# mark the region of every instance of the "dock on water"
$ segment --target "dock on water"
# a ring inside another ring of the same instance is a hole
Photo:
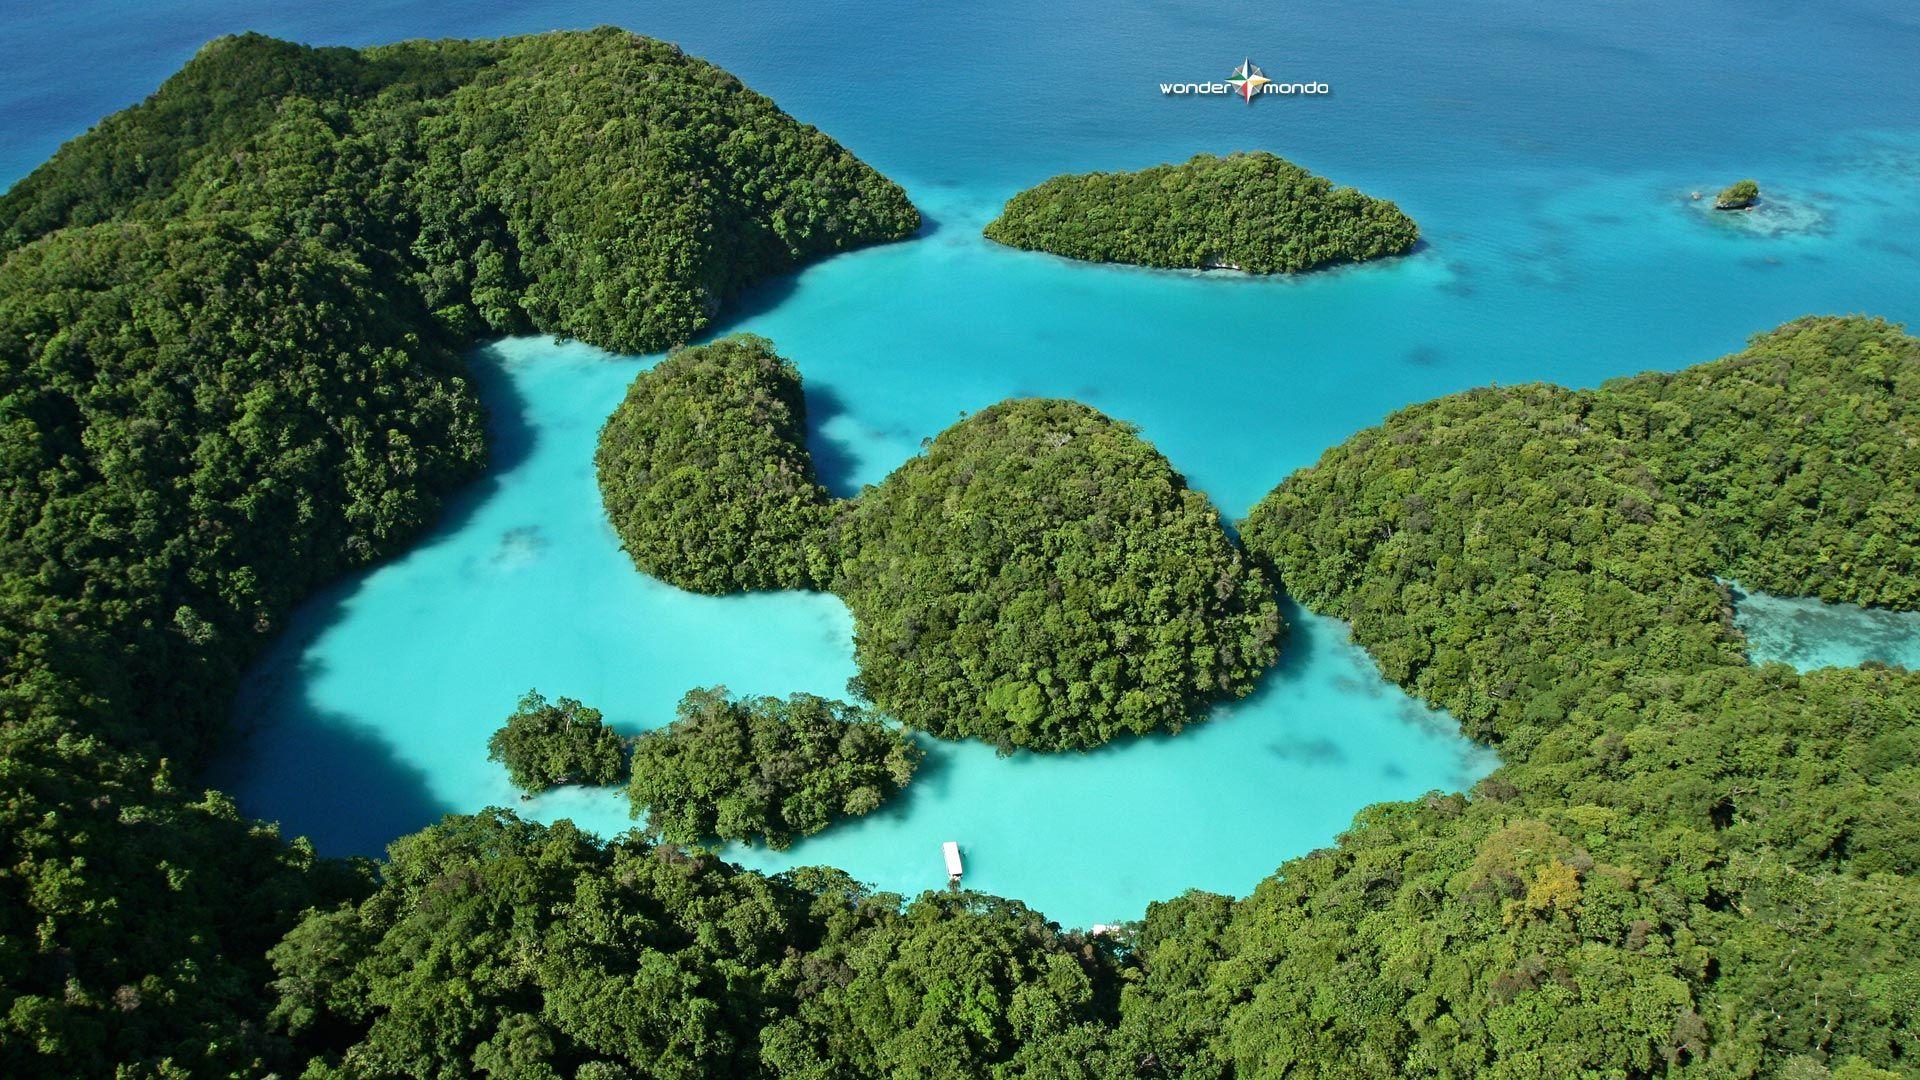
[[[960,850],[958,843],[954,841],[943,842],[942,849],[950,886],[958,886],[961,881],[964,869]]]

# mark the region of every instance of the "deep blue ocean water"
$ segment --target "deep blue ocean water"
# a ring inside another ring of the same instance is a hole
[[[724,327],[768,334],[803,370],[826,478],[842,493],[879,479],[960,414],[1015,394],[1071,395],[1135,423],[1232,518],[1321,451],[1400,406],[1475,385],[1543,379],[1573,385],[1725,355],[1751,334],[1807,312],[1920,316],[1920,8],[1900,2],[1542,5],[1514,2],[1225,5],[1111,0],[914,8],[846,3],[287,3],[15,5],[0,26],[0,183],[20,175],[100,115],[139,99],[212,35],[249,28],[318,43],[366,44],[417,36],[475,36],[612,23],[671,40],[731,70],[904,184],[930,220],[917,240],[834,259],[745,297]],[[484,755],[484,738],[528,686],[587,699],[628,731],[659,725],[688,686],[723,683],[738,691],[836,693],[852,670],[846,609],[826,596],[689,597],[634,573],[600,517],[588,460],[595,429],[646,359],[521,339],[480,351],[474,366],[496,415],[497,464],[418,549],[315,600],[254,673],[235,711],[248,735],[211,779],[328,852],[369,851],[444,812],[501,803],[616,831],[625,811],[605,793],[563,792],[521,805]],[[1064,922],[1115,921],[1189,885],[1241,894],[1284,859],[1328,843],[1364,803],[1465,786],[1494,763],[1436,715],[1384,684],[1338,624],[1297,612],[1289,654],[1256,695],[1184,734],[1071,757],[998,759],[981,746],[942,746],[898,805],[782,854],[730,851],[755,867],[830,861],[884,887],[910,892],[940,884],[939,840],[967,846],[970,884],[1030,900]],[[1399,203],[1423,225],[1424,248],[1394,262],[1282,281],[1095,267],[992,248],[978,230],[1016,190],[1062,170],[1127,167],[1260,147]],[[1246,57],[1280,80],[1328,82],[1325,99],[1164,99],[1159,82],[1219,79]],[[1768,203],[1753,215],[1714,215],[1686,195],[1755,176]]]

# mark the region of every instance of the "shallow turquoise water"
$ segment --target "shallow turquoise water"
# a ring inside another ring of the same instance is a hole
[[[1040,10],[999,0],[902,12],[835,0],[769,5],[591,0],[246,4],[240,0],[85,0],[10,13],[0,32],[0,179],[16,176],[105,111],[136,100],[212,34],[252,28],[314,41],[353,43],[618,23],[673,40],[729,68],[905,184],[930,223],[912,242],[837,258],[743,299],[727,326],[768,334],[805,374],[826,478],[841,493],[878,480],[959,414],[1015,394],[1070,395],[1135,423],[1232,518],[1321,451],[1400,406],[1478,384],[1545,379],[1578,386],[1650,368],[1673,369],[1737,349],[1747,335],[1808,312],[1920,316],[1920,12],[1902,0],[1546,6],[1510,0],[1257,6],[1070,0]],[[682,690],[715,681],[749,692],[838,691],[851,671],[847,612],[830,596],[691,597],[641,578],[614,547],[591,488],[592,433],[644,360],[514,340],[476,360],[500,433],[497,466],[419,549],[312,602],[250,680],[236,713],[249,736],[210,779],[328,851],[368,851],[447,810],[517,802],[483,752],[486,735],[528,686],[593,702],[629,731],[663,722]],[[1255,697],[1183,735],[1079,757],[999,760],[980,747],[943,747],[899,806],[752,865],[831,860],[882,886],[910,891],[940,882],[939,840],[968,845],[971,884],[1031,900],[1068,923],[1123,919],[1190,884],[1241,893],[1285,858],[1328,843],[1363,804],[1467,784],[1492,762],[1378,678],[1338,625],[1299,615],[1288,657]],[[1012,192],[1060,170],[1131,167],[1233,148],[1266,148],[1399,203],[1422,223],[1425,247],[1395,262],[1281,282],[1085,266],[990,247],[977,232]],[[1161,99],[1158,80],[1218,76],[1247,55],[1273,75],[1329,81],[1326,100],[1238,102]],[[612,799],[569,791],[527,807],[610,830],[625,821]],[[1713,215],[1686,195],[1756,176],[1769,200],[1755,215]]]
[[[1920,612],[1898,612],[1806,598],[1784,598],[1762,593],[1748,593],[1735,589],[1736,624],[1747,637],[1749,657],[1756,663],[1775,661],[1786,663],[1804,671],[1827,667],[1849,667],[1872,661],[1920,671]]]
[[[710,598],[681,592],[635,573],[600,511],[590,463],[595,432],[643,363],[577,345],[522,338],[484,350],[475,363],[496,413],[500,465],[432,541],[311,605],[250,680],[238,711],[253,732],[217,777],[250,811],[278,818],[328,852],[371,852],[444,810],[507,804],[546,821],[565,816],[608,834],[629,827],[625,804],[612,791],[571,789],[523,803],[486,755],[485,740],[527,687],[591,702],[626,732],[662,725],[686,688],[720,682],[739,692],[840,694],[852,672],[850,617],[836,597],[800,594]],[[1175,738],[1130,741],[1092,754],[997,756],[983,744],[935,744],[915,784],[887,809],[777,853],[730,848],[729,856],[762,869],[829,862],[883,888],[913,893],[943,882],[939,843],[958,838],[969,854],[968,884],[1035,902],[1054,917],[1084,924],[1138,917],[1147,902],[1195,886],[1242,892],[1285,856],[1326,842],[1367,802],[1468,785],[1493,766],[1492,756],[1459,738],[1451,722],[1383,683],[1340,624],[1296,610],[1287,658],[1255,695]],[[826,420],[820,441],[844,462],[877,462],[892,453],[893,435],[871,435],[842,412]]]

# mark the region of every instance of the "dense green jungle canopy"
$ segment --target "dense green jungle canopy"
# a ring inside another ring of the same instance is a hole
[[[533,795],[565,783],[602,786],[620,783],[627,777],[627,742],[605,720],[601,712],[566,696],[551,702],[535,691],[526,693],[501,727],[488,739],[489,759],[503,764],[513,785]]]
[[[775,850],[788,848],[793,839],[819,832],[838,819],[868,814],[909,783],[924,755],[914,738],[865,709],[812,695],[731,698],[722,687],[690,691],[680,702],[676,720],[637,739],[627,791],[635,816],[645,811],[647,835],[690,846],[717,839],[764,843]]]
[[[1271,586],[1222,531],[1216,509],[1129,427],[1074,401],[1022,399],[997,404],[958,423],[853,504],[838,535],[841,563],[833,586],[856,614],[855,648],[862,688],[884,712],[946,738],[979,738],[1002,748],[1081,749],[1129,734],[1179,730],[1213,701],[1245,695],[1275,659],[1283,626]]]
[[[1275,657],[1282,624],[1270,586],[1224,534],[1214,507],[1129,427],[1075,402],[1039,399],[1007,401],[971,416],[931,441],[926,451],[856,498],[834,503],[817,481],[805,442],[804,403],[798,372],[761,338],[732,337],[677,352],[638,378],[602,432],[597,456],[603,501],[625,547],[641,569],[698,592],[803,586],[830,588],[847,602],[856,618],[857,691],[889,715],[945,738],[978,738],[1004,749],[1085,749],[1124,735],[1179,729],[1212,700],[1245,695]]]
[[[222,733],[237,672],[301,597],[337,574],[398,550],[437,514],[445,493],[477,474],[483,455],[482,413],[456,354],[479,336],[533,328],[624,349],[668,346],[708,324],[719,301],[754,279],[837,249],[910,234],[919,219],[898,188],[725,73],[661,43],[604,29],[489,42],[417,42],[368,50],[314,49],[251,35],[214,41],[145,103],[106,119],[0,198],[0,793],[0,1074],[92,1075],[120,1062],[132,1070],[257,1073],[286,1049],[264,1026],[265,949],[312,903],[364,887],[365,869],[321,862],[184,782]]]
[[[1202,153],[1184,164],[1161,165],[1134,172],[1100,172],[1055,177],[1016,195],[984,232],[998,243],[1084,260],[1181,269],[1233,268],[1256,274],[1288,273],[1406,253],[1418,242],[1418,226],[1394,204],[1333,183],[1268,152],[1251,152],[1218,157]]]
[[[694,592],[711,593],[808,587],[830,579],[833,568],[821,544],[831,516],[829,495],[819,483],[806,444],[805,404],[798,371],[763,338],[737,334],[708,345],[677,351],[636,379],[600,435],[595,459],[602,500],[627,552],[643,572]]]
[[[545,331],[628,352],[666,348],[708,326],[722,302],[748,284],[834,250],[910,235],[920,219],[901,189],[728,74],[665,43],[606,29],[481,41],[418,41],[368,49],[312,48],[252,35],[214,41],[144,103],[109,117],[0,197],[0,253],[65,227],[112,221],[235,218],[377,255],[372,266],[384,283],[416,293],[443,326],[461,336]]]

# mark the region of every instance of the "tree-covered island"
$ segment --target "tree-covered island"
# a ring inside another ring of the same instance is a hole
[[[623,544],[641,569],[700,592],[783,587],[829,588],[847,602],[856,619],[857,690],[885,714],[946,738],[978,738],[1002,749],[1083,750],[1125,735],[1179,730],[1211,702],[1244,695],[1275,658],[1283,626],[1272,589],[1225,534],[1213,506],[1128,426],[1072,401],[1010,400],[973,415],[932,440],[927,451],[854,499],[833,502],[817,484],[805,442],[799,374],[762,339],[737,337],[677,352],[639,377],[602,430],[597,458],[603,502]]]
[[[1756,181],[1749,179],[1742,179],[1723,189],[1716,197],[1714,207],[1718,210],[1743,210],[1750,209],[1758,203],[1760,196],[1760,189]]]
[[[487,41],[420,41],[367,49],[313,48],[250,34],[211,42],[143,103],[105,119],[0,196],[0,1075],[258,1075],[291,1068],[291,1044],[266,1030],[268,949],[309,908],[366,892],[361,872],[284,841],[196,779],[226,733],[237,676],[303,597],[343,572],[399,552],[436,517],[448,492],[477,474],[485,452],[481,409],[458,353],[484,337],[541,330],[619,349],[665,348],[699,331],[740,287],[831,252],[910,235],[919,217],[898,187],[722,70],[661,42],[609,29]]]
[[[1412,249],[1419,237],[1418,226],[1394,204],[1333,183],[1268,152],[1198,155],[1183,164],[1162,165],[1134,172],[1103,172],[1058,176],[1017,194],[984,232],[989,239],[1017,248],[1047,252],[1081,260],[1180,269],[1234,269],[1256,274],[1290,273],[1402,254]]]
[[[823,545],[831,514],[828,494],[817,480],[806,442],[805,403],[798,371],[763,338],[737,334],[705,346],[677,351],[635,380],[600,434],[595,459],[602,500],[625,548],[640,570],[689,591],[711,593],[815,587],[831,579],[833,559]]]
[[[1272,587],[1225,533],[1214,507],[1129,425],[1073,401],[1016,398],[975,413],[934,438],[928,448],[853,502],[838,531],[840,564],[832,586],[855,613],[858,682],[883,712],[942,737],[979,739],[1003,749],[1082,750],[1125,736],[1179,730],[1214,702],[1245,696],[1276,659],[1284,628]]]
[[[912,736],[865,709],[811,695],[731,698],[723,687],[690,691],[679,704],[677,718],[666,726],[636,739],[627,793],[635,816],[645,813],[647,835],[691,846],[717,839],[763,843],[774,850],[786,849],[794,839],[818,833],[837,819],[869,814],[909,783],[924,754]]]
[[[535,691],[527,692],[504,724],[488,739],[489,759],[504,765],[513,784],[529,794],[537,794],[557,785],[576,784],[599,786],[620,783],[627,773],[627,742],[605,722],[600,712],[566,696],[551,702]]]
[[[145,102],[107,118],[0,197],[0,253],[64,227],[119,221],[222,220],[282,231],[363,255],[372,284],[419,298],[441,329],[460,340],[541,331],[625,351],[656,350],[684,341],[711,323],[721,304],[747,285],[837,250],[909,236],[920,221],[901,189],[814,128],[799,123],[731,76],[667,43],[605,28],[483,41],[418,41],[365,49],[313,48],[251,34],[213,41]]]

